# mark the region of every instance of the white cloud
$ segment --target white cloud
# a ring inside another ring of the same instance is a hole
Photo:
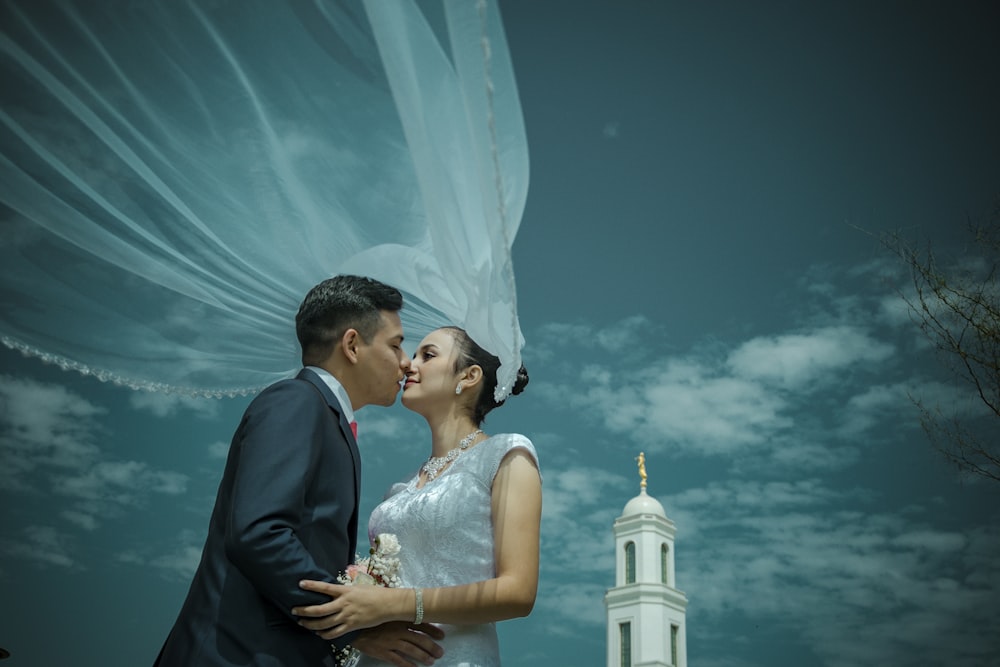
[[[729,355],[728,365],[737,376],[790,390],[814,391],[820,386],[837,379],[836,372],[863,363],[879,363],[890,357],[894,350],[893,346],[878,340],[858,328],[847,326],[833,326],[806,332],[755,338],[739,346]]]
[[[120,563],[139,565],[145,564],[145,560],[136,552],[131,550],[127,550],[119,553],[115,556],[115,560]]]
[[[558,621],[548,626],[547,633],[570,640],[580,633],[591,634],[604,631],[605,623],[605,612],[601,603],[607,588],[595,583],[578,582],[566,583],[550,583],[543,577],[540,582],[538,596],[536,602],[536,613],[540,612],[549,615]]]
[[[829,267],[814,271],[798,288],[809,293],[807,312],[796,314],[789,329],[729,343],[717,340],[685,350],[670,349],[665,333],[640,315],[598,328],[579,323],[545,325],[537,336],[545,355],[566,361],[556,364],[546,381],[533,386],[536,398],[557,410],[572,411],[619,438],[622,447],[707,456],[728,455],[734,470],[760,470],[769,465],[785,470],[841,470],[859,459],[859,447],[879,440],[874,432],[884,427],[890,414],[907,429],[917,425],[916,409],[906,398],[907,391],[925,394],[943,386],[918,377],[919,370],[908,368],[903,355],[913,353],[912,331],[876,329],[883,293],[843,294],[835,279],[836,270]],[[943,402],[951,411],[958,405]],[[870,267],[862,277],[870,280]]]
[[[868,502],[855,503],[859,510],[835,510],[854,495],[833,490],[816,479],[793,483],[756,483],[734,480],[670,496],[665,502],[684,531],[684,540],[678,543],[678,568],[685,573],[682,587],[694,601],[705,625],[734,612],[757,623],[773,622],[800,632],[827,665],[890,664],[903,644],[909,653],[925,654],[928,664],[962,664],[964,660],[982,660],[983,642],[979,638],[1000,609],[1000,563],[988,559],[1000,546],[1000,537],[985,529],[973,531],[972,537],[926,525],[914,514],[866,512]],[[688,626],[698,633],[697,621]]]
[[[136,548],[124,550],[115,555],[115,560],[119,563],[138,566],[144,569],[152,568],[168,579],[183,582],[190,582],[201,558],[205,534],[186,529],[179,532],[164,549],[158,541],[155,552],[152,545],[146,545]]]
[[[392,442],[401,439],[411,432],[413,421],[402,416],[381,411],[376,414],[367,415],[367,411],[363,415],[359,415],[359,442],[363,439],[373,438]]]
[[[667,438],[702,450],[720,452],[765,442],[770,434],[791,426],[791,420],[783,414],[787,405],[786,400],[757,383],[739,377],[716,375],[710,368],[698,367],[687,361],[678,364],[670,363],[647,374],[644,415],[646,426],[642,434],[648,438]]]
[[[846,439],[857,438],[874,429],[880,424],[893,423],[896,430],[917,431],[920,426],[920,416],[914,401],[920,401],[924,407],[945,419],[960,418],[969,426],[978,418],[991,416],[986,407],[975,394],[964,387],[916,377],[903,381],[887,384],[875,384],[867,387],[849,399],[838,434]]]
[[[966,533],[935,527],[923,521],[921,508],[905,508],[899,512],[872,511],[878,499],[863,489],[834,489],[818,478],[793,481],[726,480],[659,498],[678,528],[677,555],[678,585],[689,597],[688,633],[703,642],[720,623],[739,621],[783,628],[800,636],[825,665],[894,664],[897,655],[925,655],[929,664],[985,664],[991,621],[1000,610],[1000,565],[994,557],[1000,547],[1000,537],[987,527]],[[543,535],[560,537],[543,543],[543,566],[537,608],[563,621],[567,638],[603,631],[605,620],[601,600],[614,572],[612,524],[621,508],[599,507],[588,499],[619,495],[628,484],[623,480],[600,481],[607,473],[587,468],[571,468],[549,475],[553,483],[546,487]]]
[[[98,443],[107,435],[100,419],[108,412],[62,386],[0,375],[0,450],[5,464],[0,470],[0,492],[23,495],[59,494],[73,499],[73,506],[59,513],[69,527],[90,531],[97,529],[101,523],[143,503],[150,493],[177,495],[185,493],[188,477],[176,472],[157,470],[143,462],[113,459],[103,452]],[[45,549],[15,549],[14,555],[60,561],[60,557],[45,556]],[[36,539],[51,538],[49,532],[35,532]],[[53,537],[48,542],[58,546],[59,540]],[[48,553],[60,554],[60,550],[53,548]]]
[[[642,315],[636,315],[625,318],[613,326],[607,327],[596,332],[594,339],[599,346],[610,352],[625,352],[631,348],[646,349],[653,343],[652,339],[659,338],[662,334],[649,319]]]
[[[185,581],[190,581],[196,570],[202,555],[202,546],[190,545],[180,545],[170,552],[161,555],[151,560],[148,565],[161,571],[169,578]]]
[[[0,489],[26,489],[25,476],[40,466],[73,469],[86,464],[98,455],[99,449],[93,442],[100,431],[95,418],[107,412],[62,387],[6,376],[0,376],[0,450],[4,455],[4,470],[0,472]]]
[[[991,640],[990,621],[1000,615],[1000,539],[993,530],[952,527],[944,499],[926,498],[927,508],[894,507],[870,487],[873,478],[896,475],[893,469],[872,468],[873,447],[905,442],[920,426],[908,393],[942,405],[954,415],[976,409],[956,387],[927,379],[927,358],[913,358],[919,333],[901,326],[896,309],[892,327],[886,327],[890,300],[876,290],[844,295],[834,280],[810,281],[810,312],[796,316],[785,330],[681,350],[669,349],[664,336],[650,335],[641,318],[599,328],[578,324],[545,326],[538,339],[553,362],[548,378],[532,386],[555,420],[567,416],[587,422],[589,451],[617,457],[641,450],[696,468],[714,465],[718,479],[659,499],[678,528],[678,586],[689,595],[688,630],[703,644],[720,624],[770,626],[801,639],[802,648],[827,665],[898,664],[898,656],[926,655],[928,664],[977,665],[1000,653],[1000,638]],[[603,628],[602,581],[611,586],[614,560],[611,526],[621,507],[597,506],[587,498],[631,497],[627,480],[594,468],[591,457],[565,456],[544,466],[543,573],[538,606],[576,626],[579,637]],[[573,562],[562,554],[569,535],[578,546]],[[559,597],[564,595],[580,613],[566,611]],[[632,349],[615,354],[615,339]],[[714,664],[740,664],[727,659]]]
[[[29,560],[41,565],[69,568],[79,567],[78,563],[72,554],[71,542],[67,536],[52,526],[34,525],[25,528],[17,541],[11,541],[9,536],[0,543],[4,552],[15,557]]]
[[[226,459],[228,456],[230,446],[230,442],[220,441],[216,441],[209,444],[207,450],[210,459]]]
[[[531,358],[556,362],[556,366],[571,367],[574,358],[565,356],[566,347],[577,347],[587,350],[602,350],[613,354],[616,359],[627,359],[636,364],[648,359],[651,353],[661,348],[667,339],[667,331],[642,315],[634,315],[602,328],[596,328],[586,323],[546,323],[539,328],[526,349]]]
[[[100,506],[130,506],[136,503],[141,495],[150,492],[178,495],[186,492],[187,476],[177,473],[153,470],[145,463],[134,461],[100,461],[72,476],[60,475],[55,477],[54,491],[80,500],[93,502]]]
[[[398,407],[387,410],[368,406],[356,414],[358,425],[358,441],[363,463],[363,493],[376,492],[379,499],[392,483],[409,478],[430,453],[430,436],[426,421],[414,412]]]
[[[628,483],[624,478],[599,468],[547,466],[543,468],[542,565],[543,571],[605,573],[614,571],[613,540],[610,527],[622,508],[608,507],[604,501],[610,495],[626,496]],[[551,542],[549,536],[563,536]]]
[[[581,632],[593,632],[593,626],[604,624],[601,602],[606,587],[592,579],[607,577],[607,585],[613,584],[614,560],[614,543],[611,527],[622,508],[608,507],[605,500],[610,496],[628,497],[628,481],[603,469],[560,464],[554,461],[543,465],[543,504],[540,582],[535,608],[555,616],[561,622],[552,626],[551,631],[569,637]]]
[[[816,442],[805,439],[795,439],[791,436],[784,441],[776,441],[774,447],[761,466],[773,466],[780,470],[791,470],[819,472],[830,472],[846,468],[858,462],[861,457],[861,451],[859,447],[851,445],[838,445]],[[745,462],[740,468],[748,469]]]
[[[649,442],[650,451],[671,447],[711,454],[726,453],[749,446],[766,445],[769,438],[791,426],[793,422],[784,414],[788,401],[760,383],[725,374],[707,360],[690,357],[686,358],[669,358],[647,364],[644,368],[628,369],[588,366],[578,370],[579,378],[564,386],[546,387],[542,392],[544,397],[597,416],[610,432],[630,436],[632,440]]]
[[[894,383],[890,385],[876,384],[865,388],[848,399],[839,432],[844,439],[855,439],[861,437],[881,423],[892,419],[898,426],[916,426],[916,414],[912,403],[906,395],[910,388],[904,383]],[[908,423],[903,414],[908,412],[912,418]]]
[[[93,531],[98,527],[98,523],[94,515],[77,511],[70,510],[66,510],[60,513],[61,517],[87,531]]]
[[[884,324],[895,327],[908,327],[914,324],[913,314],[909,306],[902,296],[897,294],[886,295],[880,299],[876,313],[877,318]]]
[[[148,412],[159,418],[172,416],[183,410],[187,411],[204,418],[211,418],[217,416],[219,412],[219,399],[200,397],[193,397],[167,393],[144,391],[132,391],[129,396],[129,403],[134,409]]]
[[[918,380],[911,383],[907,388],[907,396],[918,400],[927,408],[937,411],[945,418],[962,418],[991,416],[993,414],[977,394],[970,390],[968,386],[948,384],[933,380]]]

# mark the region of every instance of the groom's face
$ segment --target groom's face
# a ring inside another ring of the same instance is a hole
[[[402,349],[403,331],[398,313],[389,311],[381,311],[382,324],[370,341],[366,341],[358,349],[358,361],[364,387],[365,404],[371,404],[387,406],[392,405],[400,388],[400,384],[410,366],[410,360]]]

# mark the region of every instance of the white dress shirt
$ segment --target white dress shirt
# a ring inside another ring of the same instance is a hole
[[[324,382],[329,387],[340,404],[343,414],[349,423],[355,421],[353,408],[346,390],[338,380],[329,372],[319,367],[313,366],[305,366],[310,370],[316,373]]]

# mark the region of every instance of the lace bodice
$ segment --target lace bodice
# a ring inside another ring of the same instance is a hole
[[[524,449],[537,461],[537,454],[530,440],[520,434],[499,434],[482,441],[464,453],[434,480],[418,488],[418,477],[393,485],[384,501],[373,512],[368,526],[371,540],[379,533],[393,533],[399,538],[402,586],[427,588],[458,585],[489,579],[495,576],[494,546],[491,513],[491,493],[493,480],[503,458],[514,449]],[[442,644],[446,655],[435,663],[437,667],[498,667],[500,662],[495,623],[481,625],[441,626],[447,634]],[[367,666],[384,664],[365,657],[360,664]]]

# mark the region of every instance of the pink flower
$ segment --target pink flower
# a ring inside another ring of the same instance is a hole
[[[369,556],[347,566],[344,572],[337,576],[337,581],[344,585],[376,585],[388,587],[398,587],[400,583],[399,571],[400,567],[400,561],[396,556],[400,550],[400,546],[395,534],[380,534],[375,540],[373,545],[369,550]]]

